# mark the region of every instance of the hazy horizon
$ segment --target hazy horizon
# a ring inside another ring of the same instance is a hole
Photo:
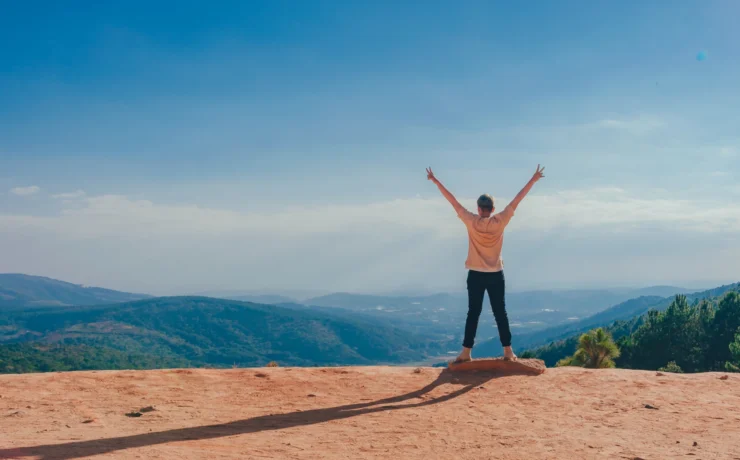
[[[91,287],[109,289],[125,292],[158,296],[203,296],[218,297],[279,296],[288,298],[295,301],[302,301],[333,294],[341,294],[396,297],[420,297],[444,294],[457,295],[466,295],[465,287],[454,286],[446,290],[428,290],[411,288],[380,291],[364,291],[330,290],[272,289],[221,287],[208,288],[203,290],[195,290],[191,288],[144,291],[131,290],[108,285],[97,285],[50,277],[43,275],[24,273],[0,273],[0,275],[16,275],[39,276],[79,285],[83,287]],[[561,292],[568,291],[636,291],[653,288],[673,287],[693,292],[699,292],[730,284],[736,284],[738,280],[725,280],[706,283],[699,282],[680,285],[676,284],[644,285],[597,285],[562,287],[555,286],[524,289],[507,288],[508,293],[517,293],[547,291]]]
[[[569,1],[536,5],[469,3],[465,9],[434,1],[422,5],[224,1],[205,10],[195,4],[131,1],[121,5],[96,4],[80,10],[58,5],[12,4],[0,16],[0,39],[11,45],[0,49],[0,272],[20,272],[132,292],[167,294],[217,290],[353,292],[446,292],[464,290],[467,235],[454,212],[424,175],[427,165],[472,210],[480,193],[493,193],[501,210],[541,163],[547,173],[519,208],[507,231],[503,251],[508,290],[669,285],[703,287],[730,283],[740,270],[740,132],[740,30],[736,25],[740,3],[724,0],[666,5],[629,1],[612,4]]]

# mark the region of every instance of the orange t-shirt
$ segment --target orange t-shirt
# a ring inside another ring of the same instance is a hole
[[[485,218],[470,212],[461,206],[457,211],[458,216],[466,226],[469,238],[469,249],[465,267],[470,270],[482,272],[498,272],[503,270],[503,260],[501,256],[505,228],[514,214],[514,208],[509,204],[502,212]]]

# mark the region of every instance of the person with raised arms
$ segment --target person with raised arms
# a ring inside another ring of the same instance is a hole
[[[537,169],[531,179],[502,212],[494,214],[495,208],[493,197],[487,194],[481,195],[477,201],[477,214],[472,213],[462,206],[435,176],[431,168],[427,168],[427,178],[436,184],[442,194],[453,207],[467,228],[469,243],[468,255],[465,266],[468,271],[467,281],[468,299],[468,312],[466,321],[462,351],[452,363],[470,362],[485,292],[488,294],[504,352],[504,360],[517,360],[511,346],[512,337],[505,305],[505,290],[504,265],[501,255],[504,238],[504,231],[514,214],[518,206],[537,181],[544,177],[542,168],[538,165]]]

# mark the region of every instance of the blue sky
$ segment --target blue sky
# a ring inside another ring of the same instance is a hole
[[[514,2],[371,2],[192,2],[33,2],[6,2],[0,22],[0,158],[0,272],[30,272],[83,283],[154,292],[180,292],[194,289],[281,289],[287,280],[295,289],[381,291],[398,289],[449,290],[461,285],[466,236],[423,173],[427,165],[467,204],[484,191],[507,201],[542,162],[549,172],[514,219],[505,250],[509,283],[515,288],[563,287],[668,283],[705,285],[734,279],[740,271],[740,187],[736,184],[740,161],[740,31],[735,24],[740,4],[729,0],[701,2],[536,2],[525,8]]]

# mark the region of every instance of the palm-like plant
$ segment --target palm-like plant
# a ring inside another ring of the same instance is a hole
[[[558,362],[557,366],[576,366],[590,368],[611,368],[615,367],[614,359],[620,355],[620,350],[614,342],[610,334],[600,327],[582,335],[579,340],[578,348],[573,356],[562,360]]]

